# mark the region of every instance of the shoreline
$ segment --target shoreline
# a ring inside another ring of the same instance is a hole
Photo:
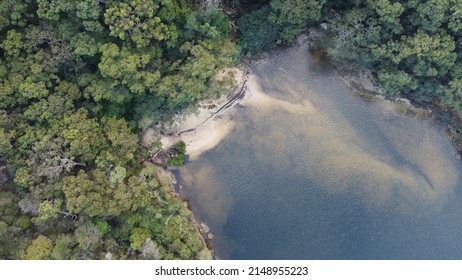
[[[309,42],[312,55],[317,56],[317,60],[328,59],[335,69],[335,73],[355,92],[362,98],[367,101],[379,98],[384,99],[396,104],[397,109],[406,116],[413,117],[417,115],[416,117],[431,118],[434,123],[442,126],[453,145],[456,151],[456,158],[462,160],[462,115],[452,110],[442,107],[437,100],[430,103],[424,103],[403,97],[391,97],[382,89],[370,70],[361,70],[353,64],[346,61],[336,61],[329,59],[327,50],[321,47],[314,47],[314,42],[325,36],[322,32],[318,32],[316,28],[309,28],[297,38],[294,44],[301,42],[301,38],[306,37]]]
[[[164,150],[172,149],[179,141],[183,141],[186,145],[186,156],[188,156],[188,161],[196,160],[203,153],[215,147],[231,132],[234,127],[235,123],[232,119],[233,113],[238,105],[243,105],[243,100],[248,98],[248,94],[247,81],[249,77],[249,67],[242,63],[235,67],[223,69],[214,79],[221,80],[228,77],[234,78],[234,84],[229,92],[217,98],[210,97],[200,102],[194,112],[183,112],[174,116],[172,120],[169,124],[163,124],[160,128],[161,135],[156,134],[160,127],[145,129],[142,133],[142,145],[147,148],[153,142],[160,141]],[[199,215],[193,211],[188,200],[181,196],[179,190],[183,189],[178,180],[178,175],[174,170],[164,166],[166,172],[170,174],[173,179],[172,186],[172,192],[183,201],[187,203],[187,207],[190,212],[190,221],[192,222],[204,245],[208,250],[212,259],[220,259],[215,253],[212,245],[214,235],[205,221],[198,219]],[[151,159],[146,160],[158,164]]]
[[[284,107],[290,106],[279,100],[275,104],[273,98],[260,92],[256,85],[256,77],[251,74],[250,65],[245,65],[242,61],[239,66],[222,70],[222,76],[233,73],[235,83],[231,91],[217,99],[209,98],[199,103],[198,108],[194,113],[186,112],[175,116],[170,124],[162,126],[163,135],[159,138],[164,149],[170,148],[180,141],[184,141],[186,145],[186,154],[189,158],[188,161],[193,161],[199,158],[201,154],[216,147],[234,128],[236,124],[232,117],[238,106],[257,106],[264,111],[274,105]],[[462,139],[462,135],[457,136],[451,135],[452,129],[458,131],[456,126],[451,126],[449,121],[440,118],[442,112],[435,112],[418,104],[414,105],[410,100],[403,98],[387,98],[372,76],[367,73],[356,72],[355,75],[342,75],[341,71],[334,62],[329,61],[335,68],[335,72],[342,81],[364,100],[385,99],[394,104],[396,109],[406,116],[413,118],[431,118],[435,123],[446,124],[446,130],[455,148],[459,160],[461,151],[455,143],[458,139]],[[190,219],[201,236],[205,246],[211,253],[212,259],[220,259],[215,253],[213,247],[214,234],[205,221],[199,219],[199,215],[190,207],[189,201],[172,188],[182,200],[186,202],[191,213]],[[293,44],[309,43],[309,36],[301,35]],[[178,174],[169,171],[175,179],[174,184],[178,186]],[[299,110],[307,110],[307,104],[298,104]],[[183,186],[179,185],[180,191]]]
[[[163,124],[160,130],[162,131],[160,137],[154,133],[157,129],[149,128],[142,132],[142,142],[144,146],[148,146],[150,142],[154,141],[157,136],[162,145],[162,149],[166,150],[171,148],[181,140],[186,144],[186,154],[190,161],[197,159],[202,153],[217,146],[234,127],[234,122],[230,119],[237,105],[245,98],[248,91],[247,86],[248,70],[243,70],[241,65],[240,67],[224,68],[217,79],[222,79],[226,77],[232,77],[234,80],[234,85],[229,93],[222,96],[217,99],[210,97],[200,102],[194,112],[185,112],[175,115],[170,124]]]
[[[228,68],[224,71],[237,71],[235,87],[226,95],[216,100],[207,99],[199,103],[199,109],[194,113],[187,113],[175,116],[171,125],[164,127],[164,134],[160,138],[164,150],[172,147],[180,141],[184,141],[186,145],[186,154],[189,158],[188,161],[193,161],[199,158],[201,154],[217,146],[233,129],[236,123],[234,119],[232,118],[238,106],[251,107],[258,108],[258,110],[269,110],[274,107],[278,107],[287,110],[305,111],[313,109],[311,104],[307,103],[299,104],[295,104],[266,95],[259,86],[258,78],[250,72],[249,65],[241,66],[247,70],[237,68]],[[205,245],[210,250],[213,259],[221,259],[216,254],[213,247],[214,232],[211,230],[206,221],[199,219],[200,215],[191,208],[189,201],[182,196],[180,192],[183,188],[178,179],[178,174],[175,169],[166,169],[174,178],[172,189],[180,198],[188,204],[188,208],[191,212],[191,219],[196,229],[200,234]],[[145,131],[145,139],[147,134]]]
[[[410,117],[425,118],[431,119],[434,124],[439,125],[444,129],[452,144],[456,152],[455,156],[458,160],[462,160],[462,125],[460,121],[460,116],[449,110],[445,110],[435,102],[431,104],[420,103],[403,97],[397,97],[393,98],[387,95],[379,85],[370,72],[364,72],[358,71],[354,72],[354,75],[348,74],[349,72],[345,70],[347,67],[342,67],[331,61],[335,68],[335,72],[338,76],[343,81],[356,93],[363,99],[367,101],[375,99],[381,99],[386,100],[395,104],[395,108],[400,111],[403,115]]]

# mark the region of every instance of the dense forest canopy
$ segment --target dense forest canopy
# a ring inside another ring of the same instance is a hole
[[[186,205],[172,193],[171,179],[162,169],[149,164],[140,164],[145,152],[139,145],[139,130],[154,125],[166,116],[217,92],[220,86],[213,83],[212,78],[218,70],[236,62],[237,48],[229,36],[230,29],[227,17],[216,4],[177,0],[149,0],[107,1],[11,0],[0,4],[0,153],[1,166],[0,219],[0,257],[6,258],[46,259],[117,258],[201,258],[210,256],[193,225]]]
[[[317,45],[326,48],[333,60],[354,62],[357,67],[372,70],[387,93],[393,96],[404,95],[421,102],[437,102],[449,109],[462,112],[462,0],[418,0],[404,1],[382,0],[228,0],[224,1],[146,0],[7,0],[0,3],[0,259],[77,259],[122,258],[170,259],[210,258],[210,253],[205,247],[192,222],[186,205],[172,192],[170,175],[157,166],[141,163],[151,148],[156,148],[157,142],[146,148],[140,146],[139,131],[166,120],[171,115],[223,91],[224,86],[212,78],[222,68],[237,63],[239,55],[256,54],[290,42],[303,30],[324,23],[328,26]],[[172,159],[174,165],[182,164],[183,157]],[[176,148],[184,154],[184,146],[180,144]]]
[[[283,0],[271,0],[264,3],[253,1],[258,8],[252,10],[241,17],[238,24],[241,34],[241,44],[244,51],[253,52],[270,49],[279,43],[290,43],[302,29],[321,22],[327,24],[327,34],[316,45],[326,48],[330,57],[337,61],[351,61],[358,67],[371,70],[377,77],[381,85],[391,97],[403,95],[420,102],[435,102],[460,113],[462,112],[462,0],[413,0],[409,1],[387,0],[299,0],[295,1]]]
[[[329,54],[338,59],[349,59],[364,67],[373,70],[385,90],[391,95],[405,95],[416,101],[426,102],[439,101],[449,108],[462,112],[462,0],[395,1],[381,0],[379,1],[354,1],[347,7],[340,11],[330,10],[329,19],[334,36],[329,48]]]

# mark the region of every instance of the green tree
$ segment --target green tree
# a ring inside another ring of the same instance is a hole
[[[0,31],[3,31],[6,27],[11,26],[15,26],[22,27],[26,26],[27,22],[33,17],[30,6],[32,1],[12,0],[10,1],[4,1],[0,2]]]
[[[228,21],[225,14],[219,10],[218,4],[210,3],[206,2],[203,6],[195,11],[190,13],[187,17],[185,27],[185,35],[188,40],[200,38],[204,38],[214,39],[220,37],[224,37],[228,35],[230,30]]]
[[[151,238],[151,233],[148,229],[144,228],[137,227],[132,229],[132,232],[130,236],[131,247],[137,250],[140,250],[147,239]]]
[[[106,24],[109,25],[110,35],[124,40],[128,39],[133,41],[138,47],[144,47],[148,45],[151,40],[161,41],[166,40],[174,40],[176,34],[170,31],[167,25],[163,23],[157,15],[157,13],[159,6],[157,1],[143,0],[134,0],[132,1],[116,1],[108,8],[106,10],[104,15]]]
[[[77,226],[77,227],[74,233],[74,237],[78,244],[80,251],[81,258],[85,258],[92,257],[92,252],[101,245],[101,240],[102,234],[98,231],[97,227],[90,222],[85,222]]]
[[[421,29],[426,31],[430,33],[435,33],[439,31],[444,22],[448,21],[447,20],[449,5],[449,0],[425,0],[427,1],[422,1],[417,5],[416,9],[417,15],[411,19],[416,27],[417,26]]]
[[[143,71],[151,63],[151,57],[149,53],[131,52],[127,47],[120,49],[116,44],[110,43],[112,44],[104,44],[100,50],[102,53],[101,61],[98,66],[103,77],[109,78],[113,81],[117,81],[124,85],[126,85],[131,92],[140,94],[145,92],[148,89],[154,86],[160,75],[159,71]]]
[[[102,8],[101,1],[95,0],[85,0],[76,2],[76,16],[83,20],[83,25],[86,31],[98,31],[100,32],[104,30],[104,27],[100,24],[99,19],[102,13]]]
[[[77,242],[73,237],[72,235],[68,234],[60,234],[56,239],[55,244],[52,250],[51,255],[51,259],[58,260],[62,260],[73,259],[75,258],[74,253],[74,249],[77,243]]]
[[[461,35],[462,36],[462,1],[458,0],[455,0],[450,2],[451,6],[449,12],[450,13],[448,23],[448,28],[455,34],[459,36],[459,39]]]
[[[264,6],[264,7],[250,12],[239,19],[238,26],[240,34],[239,43],[244,52],[258,53],[262,51],[266,51],[275,47],[279,34],[279,27],[274,22],[267,20],[271,10],[269,6]]]
[[[109,252],[118,258],[152,258],[180,256],[179,252],[168,252],[173,240],[161,236],[164,224],[169,224],[179,232],[175,238],[184,243],[187,238],[183,230],[188,223],[175,224],[175,215],[190,215],[181,211],[185,207],[177,197],[171,193],[171,186],[162,170],[151,165],[140,165],[143,159],[139,141],[140,128],[147,127],[166,120],[173,112],[192,105],[220,90],[213,78],[220,69],[236,62],[237,49],[229,37],[229,23],[225,14],[218,5],[172,0],[99,1],[95,0],[71,1],[43,0],[9,0],[0,2],[0,90],[0,182],[9,192],[0,192],[0,258],[35,258],[70,259],[105,258],[103,252]],[[137,252],[126,250],[134,227],[149,229],[156,237],[156,241],[146,239]],[[196,251],[189,247],[181,254],[185,257],[195,257]],[[187,227],[193,236],[198,234],[194,227]]]
[[[398,2],[392,3],[388,0],[380,0],[378,1],[369,1],[371,6],[373,7],[379,18],[379,20],[383,28],[388,31],[395,34],[399,34],[404,31],[402,26],[400,18],[404,11],[404,8],[402,4]]]
[[[26,255],[26,259],[33,260],[40,260],[49,259],[53,248],[53,244],[51,240],[47,237],[40,234],[37,238],[32,241],[31,245],[27,248]]]
[[[85,109],[81,109],[72,114],[64,117],[63,121],[66,128],[62,131],[62,135],[69,144],[69,148],[71,153],[74,157],[82,159],[84,161],[90,161],[94,160],[101,150],[107,148],[107,143],[104,139],[103,133],[100,125],[97,120],[88,117],[88,113]]]
[[[458,78],[460,79],[455,79],[449,82],[449,86],[443,91],[442,97],[442,101],[444,105],[455,110],[459,112],[462,112],[462,79]]]
[[[37,12],[38,16],[41,18],[49,20],[58,20],[60,17],[60,13],[65,12],[67,12],[73,9],[73,1],[48,0],[37,0],[38,7]]]
[[[452,100],[454,89],[448,83],[458,79],[460,57],[459,30],[454,24],[458,19],[458,12],[459,1],[411,1],[403,2],[384,0],[378,1],[352,1],[341,8],[346,9],[340,13],[330,12],[331,31],[335,34],[334,39],[328,47],[330,56],[338,60],[346,59],[354,62],[361,67],[373,70],[384,88],[389,94],[395,96],[403,94],[412,99],[422,102],[429,102],[442,99],[447,104],[453,103],[457,105],[457,97]]]
[[[281,27],[281,39],[285,42],[291,42],[300,32],[304,27],[311,23],[318,21],[321,16],[321,10],[326,0],[273,0],[269,3],[273,11],[269,16],[269,20]]]
[[[60,211],[60,208],[62,204],[62,200],[58,200],[54,203],[49,202],[51,201],[45,201],[39,204],[39,209],[38,207],[39,215],[38,219],[43,221],[54,218],[57,218]]]

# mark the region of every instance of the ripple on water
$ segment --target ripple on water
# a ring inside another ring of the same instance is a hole
[[[403,116],[390,102],[378,99],[373,102],[366,102],[347,88],[327,63],[313,61],[305,46],[284,49],[253,65],[253,77],[249,81],[252,98],[235,114],[236,125],[232,133],[214,149],[180,169],[181,178],[186,187],[183,194],[191,201],[192,208],[209,224],[215,234],[214,245],[219,256],[224,258],[247,259],[443,259],[462,258],[462,196],[459,179],[461,164],[453,158],[454,150],[447,138],[429,121]]]

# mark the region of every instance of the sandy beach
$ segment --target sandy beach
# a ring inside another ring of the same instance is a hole
[[[215,79],[222,79],[230,76],[234,78],[234,86],[230,93],[219,98],[210,98],[205,100],[200,103],[197,110],[192,113],[184,113],[174,117],[172,122],[168,125],[164,125],[164,135],[158,136],[155,133],[156,129],[146,129],[142,135],[142,141],[143,145],[147,146],[159,136],[164,150],[172,147],[180,141],[184,141],[186,145],[186,152],[191,161],[196,159],[204,152],[215,147],[226,137],[233,128],[235,124],[231,117],[235,109],[237,104],[243,104],[244,100],[248,98],[247,81],[247,74],[242,70],[236,67],[232,68],[227,68],[220,72]]]
[[[235,125],[232,116],[237,105],[256,107],[260,110],[271,110],[276,107],[291,111],[309,112],[314,110],[314,106],[308,102],[304,102],[300,104],[294,104],[287,101],[278,99],[265,94],[261,88],[257,77],[245,73],[241,70],[237,68],[227,68],[224,73],[229,72],[234,72],[235,84],[234,88],[231,93],[217,100],[206,100],[201,103],[197,112],[186,116],[178,116],[168,130],[171,136],[162,136],[161,141],[164,148],[172,147],[176,143],[181,140],[185,142],[187,154],[191,161],[197,159],[202,153],[215,147],[231,132]]]

